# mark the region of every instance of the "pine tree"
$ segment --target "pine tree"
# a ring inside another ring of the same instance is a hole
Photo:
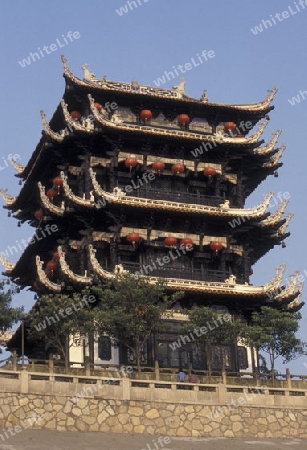
[[[135,275],[125,274],[105,283],[100,280],[90,289],[97,299],[98,306],[94,311],[96,328],[99,334],[105,333],[114,338],[115,342],[123,344],[130,349],[135,359],[138,372],[139,375],[141,371],[141,352],[151,333],[156,329],[162,318],[166,318],[168,314],[167,312],[174,303],[183,296],[183,292],[177,292],[171,295],[166,294],[166,283],[162,281],[153,284],[145,277],[136,277]]]

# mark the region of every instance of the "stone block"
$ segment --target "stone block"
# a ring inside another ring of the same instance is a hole
[[[159,417],[159,411],[158,413],[157,409],[153,409],[149,410],[146,414],[146,417],[150,419],[154,419]]]

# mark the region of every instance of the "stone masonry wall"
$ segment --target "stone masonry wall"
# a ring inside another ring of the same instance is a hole
[[[238,437],[279,438],[290,437],[307,438],[307,409],[255,407],[240,406],[230,411],[228,406],[223,409],[221,407],[191,404],[173,404],[143,401],[113,400],[106,400],[91,398],[79,399],[73,402],[71,397],[62,395],[45,395],[0,393],[0,437],[7,428],[23,430],[24,425],[34,414],[44,416],[31,425],[35,428],[43,428],[60,431],[93,431],[144,434],[158,434],[170,436],[219,437]]]

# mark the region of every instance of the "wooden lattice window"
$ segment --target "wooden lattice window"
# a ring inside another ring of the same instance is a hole
[[[100,336],[98,340],[98,355],[101,360],[105,360],[107,361],[111,360],[112,356],[111,345],[111,339],[107,336]]]

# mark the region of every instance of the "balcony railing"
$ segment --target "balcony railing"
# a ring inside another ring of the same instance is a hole
[[[137,263],[128,262],[122,261],[121,263],[125,269],[132,273],[139,272],[144,275],[159,277],[164,278],[168,278],[185,279],[198,281],[219,282],[223,282],[231,275],[228,271],[214,270],[189,269],[180,267],[172,268],[167,265],[158,267],[159,263],[155,260],[151,261],[141,265]],[[244,282],[243,280],[237,279],[237,283]],[[155,266],[157,267],[155,270]]]
[[[158,200],[156,199],[180,202],[190,204],[194,204],[210,206],[219,206],[219,204],[224,203],[225,199],[223,197],[203,195],[191,193],[181,192],[168,190],[165,188],[148,188],[140,187],[125,195],[131,196],[149,199]],[[125,191],[125,186],[118,186],[123,190]]]

